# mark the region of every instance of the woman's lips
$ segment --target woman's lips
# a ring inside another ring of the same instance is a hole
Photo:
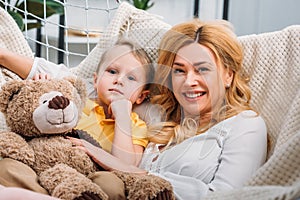
[[[193,91],[194,92],[184,92],[183,95],[186,99],[191,100],[197,100],[202,97],[202,96],[206,94],[206,92],[199,92],[201,91],[197,92]]]

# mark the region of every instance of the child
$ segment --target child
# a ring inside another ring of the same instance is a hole
[[[89,99],[84,109],[82,117],[76,128],[87,131],[93,138],[99,142],[103,149],[109,152],[113,155],[130,164],[137,166],[141,159],[143,151],[148,142],[146,135],[146,123],[140,119],[137,114],[132,112],[132,108],[134,104],[141,104],[149,94],[148,87],[152,80],[154,73],[154,69],[149,58],[143,49],[139,48],[134,44],[129,41],[121,40],[103,54],[97,70],[94,76],[94,81],[93,86],[97,93],[96,99]],[[66,66],[58,65],[49,66],[45,61],[40,58],[33,60],[14,54],[3,49],[0,49],[0,64],[13,71],[23,78],[30,78],[41,79],[45,78],[66,76],[71,74]]]
[[[148,88],[154,74],[154,70],[147,55],[142,49],[138,49],[131,43],[127,41],[120,41],[115,46],[108,50],[103,54],[97,70],[94,76],[94,85],[98,97],[96,101],[89,100],[84,109],[82,118],[78,124],[77,128],[88,131],[100,144],[102,148],[110,152],[115,156],[131,164],[138,165],[143,151],[147,144],[146,133],[146,126],[145,122],[141,121],[135,113],[132,113],[132,106],[135,104],[141,104],[149,93]],[[131,127],[131,123],[135,124]]]

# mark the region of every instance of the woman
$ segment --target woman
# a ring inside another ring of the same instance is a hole
[[[146,150],[139,168],[127,165],[114,158],[84,141],[70,139],[83,149],[97,162],[106,169],[113,170],[120,170],[143,174],[148,173],[155,174],[168,180],[172,185],[177,199],[200,199],[213,191],[223,191],[241,187],[265,161],[267,149],[267,136],[265,122],[249,105],[251,94],[244,77],[242,75],[242,68],[243,54],[242,49],[228,23],[224,21],[206,22],[195,20],[175,26],[166,33],[161,43],[157,71],[155,79],[156,86],[152,91],[158,95],[153,98],[153,102],[160,105],[165,111],[165,121],[151,127],[148,135],[151,141]]]

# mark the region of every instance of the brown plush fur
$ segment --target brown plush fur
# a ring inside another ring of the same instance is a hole
[[[29,165],[37,173],[41,185],[53,196],[64,199],[73,199],[80,196],[86,192],[97,194],[100,199],[108,199],[107,195],[102,191],[100,187],[87,178],[89,174],[94,172],[98,169],[95,164],[84,151],[72,147],[71,142],[63,136],[74,128],[78,121],[85,103],[86,95],[84,83],[80,79],[70,78],[58,80],[46,80],[34,81],[30,80],[24,81],[13,80],[4,85],[0,94],[0,108],[6,117],[7,123],[11,131],[1,132],[0,143],[0,156],[15,159]],[[62,126],[58,132],[51,132],[51,125],[57,127],[61,120],[54,117],[57,115],[58,110],[51,109],[48,105],[43,107],[43,104],[48,104],[54,97],[44,96],[52,93],[50,92],[60,92],[59,96],[66,97],[62,100],[68,99],[70,103],[65,103],[69,109],[63,116],[71,116],[73,123]],[[41,125],[53,116],[56,121],[49,124]],[[39,117],[35,119],[34,116],[38,109],[41,109]],[[40,126],[45,132],[41,131],[37,126]],[[48,119],[43,120],[44,115]],[[74,116],[72,112],[77,113]]]
[[[160,200],[161,199],[165,199],[165,198],[159,197],[158,193],[159,194],[165,193],[168,198],[167,197],[166,199],[173,200],[175,199],[172,188],[171,184],[167,181],[159,177],[152,175],[140,175],[136,174],[136,175],[128,173],[117,171],[112,172],[115,173],[125,184],[125,189],[127,197],[127,199],[134,200],[141,200],[141,199],[145,200],[156,199]]]
[[[0,109],[6,117],[7,123],[12,131],[5,131],[0,133],[0,157],[14,159],[22,162],[31,167],[37,174],[41,185],[48,191],[50,195],[63,199],[75,199],[85,194],[97,195],[101,199],[108,199],[107,195],[102,191],[100,187],[92,182],[88,177],[98,169],[94,162],[90,159],[84,151],[72,147],[71,142],[64,137],[75,127],[81,114],[86,98],[85,86],[81,80],[69,77],[61,80],[20,81],[14,80],[6,83],[2,88],[0,95]],[[170,183],[163,179],[152,175],[145,175],[141,176],[122,172],[114,172],[124,182],[127,199],[167,199],[174,199],[174,197]],[[69,124],[64,122],[61,121],[73,121]],[[57,117],[64,113],[61,118]]]

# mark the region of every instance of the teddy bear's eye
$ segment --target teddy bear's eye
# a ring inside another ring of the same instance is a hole
[[[13,92],[9,98],[9,102],[10,101],[13,99],[14,95],[16,95],[20,92],[20,88],[19,90],[13,91]]]
[[[41,103],[45,104],[47,101],[48,100],[45,100]]]

